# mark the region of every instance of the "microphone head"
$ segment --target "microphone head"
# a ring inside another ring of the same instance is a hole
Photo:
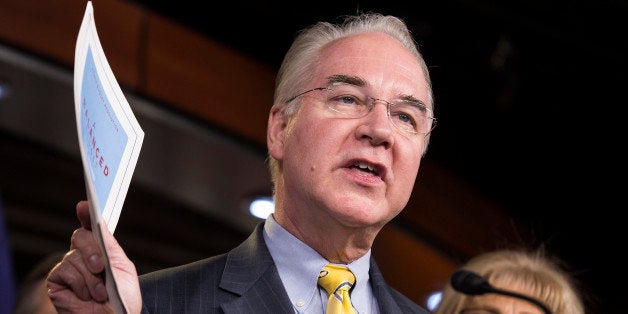
[[[452,274],[450,279],[450,283],[455,290],[462,293],[469,295],[480,295],[488,292],[492,292],[494,289],[488,282],[485,278],[479,275],[474,272],[467,270],[459,270]]]

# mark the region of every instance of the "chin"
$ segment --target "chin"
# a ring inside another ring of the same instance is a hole
[[[380,212],[369,211],[366,207],[362,207],[358,209],[354,208],[346,209],[341,213],[340,213],[343,217],[347,224],[353,227],[360,227],[360,228],[373,226],[382,225],[389,221],[388,216],[384,217]]]

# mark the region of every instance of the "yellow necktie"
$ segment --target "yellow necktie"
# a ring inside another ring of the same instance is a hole
[[[326,314],[355,314],[356,312],[353,308],[350,300],[349,291],[353,286],[355,282],[355,277],[351,271],[347,268],[342,266],[327,264],[321,271],[319,275],[318,284],[328,292],[329,296],[327,306]]]

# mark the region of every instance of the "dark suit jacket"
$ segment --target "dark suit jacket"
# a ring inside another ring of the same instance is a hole
[[[263,238],[263,223],[259,223],[249,238],[228,253],[180,266],[162,270],[140,276],[143,304],[142,313],[259,313],[296,313],[284,288],[273,260]],[[428,312],[394,289],[387,285],[373,258],[370,259],[370,277],[374,294],[378,302],[381,313],[418,313],[427,314]]]

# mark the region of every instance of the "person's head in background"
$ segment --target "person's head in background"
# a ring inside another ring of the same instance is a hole
[[[48,296],[46,282],[46,278],[49,272],[63,257],[65,252],[54,252],[48,254],[37,263],[33,267],[21,282],[19,288],[13,313],[16,314],[56,314],[57,312]]]
[[[460,268],[474,272],[483,277],[495,288],[510,291],[528,296],[541,302],[554,314],[585,314],[583,303],[574,278],[569,274],[560,260],[550,257],[541,249],[536,250],[516,249],[504,249],[484,253],[474,257]],[[518,298],[492,293],[486,293],[481,295],[469,296],[457,291],[448,283],[444,290],[440,304],[433,314],[543,314],[542,309],[530,302]]]

